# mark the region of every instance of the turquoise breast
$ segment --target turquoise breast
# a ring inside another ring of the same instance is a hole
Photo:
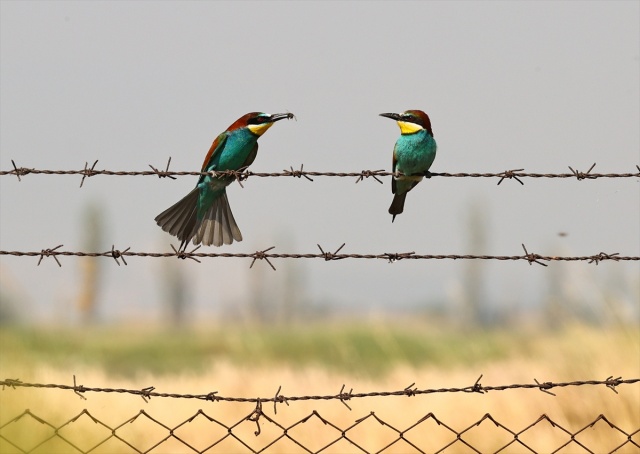
[[[222,151],[214,160],[212,164],[216,170],[238,170],[245,162],[247,158],[257,143],[258,137],[245,128],[229,132]]]
[[[437,146],[433,137],[425,130],[421,130],[413,134],[404,134],[397,140],[394,151],[397,162],[396,165],[396,170],[407,175],[426,172],[430,167],[435,159]]]

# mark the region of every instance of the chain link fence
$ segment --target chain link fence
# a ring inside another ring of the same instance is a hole
[[[332,453],[340,452],[367,453],[403,453],[486,452],[523,453],[574,452],[599,453],[640,453],[640,428],[624,429],[615,424],[615,419],[601,414],[588,424],[578,427],[563,425],[543,414],[525,427],[518,427],[487,414],[466,428],[454,428],[432,413],[426,414],[410,426],[395,426],[391,416],[380,417],[374,411],[357,419],[348,427],[336,425],[315,410],[292,424],[284,424],[275,417],[268,416],[259,407],[236,422],[225,421],[223,414],[201,410],[176,425],[167,425],[143,409],[117,425],[109,425],[86,409],[61,424],[54,424],[27,410],[0,426],[0,446],[3,452],[69,452],[85,454],[103,452],[134,452],[139,453],[170,452],[207,453],[229,452],[248,453],[281,452]],[[378,434],[371,438],[372,429]],[[369,426],[364,433],[359,429]],[[542,434],[545,442],[539,441]]]
[[[482,386],[479,379],[472,385],[460,388],[417,389],[413,384],[401,390],[355,393],[342,387],[339,393],[330,395],[283,396],[280,387],[273,397],[229,397],[213,392],[205,394],[158,393],[154,387],[135,389],[87,387],[75,383],[71,385],[30,383],[9,379],[0,381],[6,393],[19,388],[31,391],[38,389],[72,391],[84,400],[87,393],[139,395],[146,403],[153,398],[226,402],[233,405],[255,405],[252,411],[239,418],[231,416],[219,407],[201,408],[186,419],[170,423],[164,421],[151,410],[141,410],[116,424],[94,411],[84,410],[61,422],[28,409],[0,424],[0,452],[40,453],[45,452],[103,453],[118,452],[153,453],[165,452],[206,453],[261,453],[265,452],[348,453],[478,453],[493,452],[516,453],[578,452],[595,453],[640,453],[640,427],[625,427],[630,423],[617,423],[614,415],[599,414],[587,423],[573,424],[543,414],[525,425],[486,414],[471,424],[460,427],[431,412],[412,422],[397,422],[402,415],[386,414],[384,410],[360,415],[336,421],[315,409],[292,421],[290,411],[278,414],[278,405],[299,401],[339,401],[350,410],[348,400],[378,397],[411,397],[447,393],[483,394],[511,390],[537,390],[555,396],[551,389],[574,387],[605,387],[617,394],[617,387],[639,386],[640,378],[629,379],[615,378],[557,383],[543,382],[494,386]]]

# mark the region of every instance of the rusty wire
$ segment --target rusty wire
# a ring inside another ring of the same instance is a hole
[[[236,452],[263,453],[281,441],[293,443],[305,452],[323,452],[343,441],[354,452],[382,452],[392,447],[407,452],[423,453],[434,452],[432,446],[427,450],[425,442],[432,441],[436,426],[440,434],[445,433],[443,445],[437,446],[435,453],[441,453],[452,447],[480,453],[482,449],[472,435],[486,420],[492,430],[491,443],[499,448],[492,447],[492,452],[502,452],[508,448],[530,453],[549,452],[547,446],[543,452],[536,449],[536,442],[541,430],[564,435],[552,452],[558,452],[566,448],[581,448],[588,453],[603,452],[614,453],[623,448],[640,448],[637,437],[640,429],[624,430],[601,413],[585,426],[572,430],[544,414],[522,429],[511,429],[497,418],[488,413],[467,427],[457,430],[430,412],[404,429],[400,429],[372,411],[347,427],[339,427],[315,410],[292,424],[284,425],[265,413],[259,403],[248,415],[227,423],[224,414],[213,417],[210,409],[206,412],[201,409],[188,418],[174,426],[168,426],[145,410],[141,410],[120,424],[112,426],[97,418],[86,409],[59,425],[52,424],[28,409],[0,426],[0,438],[22,452],[43,452],[50,440],[66,443],[67,447],[84,454],[91,452],[113,439],[109,446],[113,448],[115,442],[122,448],[127,447],[139,453],[150,453],[168,441],[176,442],[195,453],[211,452],[216,447],[228,450],[230,445],[220,445],[226,440],[234,444]],[[385,428],[386,437],[378,437],[380,445],[370,451],[365,447],[366,437],[356,431],[357,427],[374,422]],[[25,445],[25,441],[9,435],[11,428],[29,427],[31,421],[38,422],[48,429],[41,439],[29,437],[30,448]],[[207,423],[209,439],[201,449],[193,445],[203,445],[188,439],[188,425],[196,420]],[[308,443],[315,437],[304,436],[307,422],[315,418],[323,424],[324,430],[329,436],[312,448]],[[132,425],[145,433],[149,423],[166,430],[145,443],[146,449],[142,448],[140,436],[131,439]],[[79,440],[72,436],[74,425],[86,418],[95,424],[81,426],[85,437]],[[592,446],[595,440],[582,437],[589,429],[598,431],[601,436],[598,447]],[[256,424],[254,441],[243,439],[247,424]],[[602,441],[609,438],[619,440],[609,444],[610,449],[602,450]],[[261,424],[270,426],[272,435],[263,434]],[[505,438],[498,442],[494,426]],[[87,430],[93,435],[92,441],[88,443]],[[524,436],[535,427],[535,435]]]
[[[91,166],[86,162],[83,169],[75,170],[55,170],[18,167],[12,159],[13,170],[0,170],[0,176],[15,175],[20,182],[22,176],[31,174],[48,175],[82,175],[81,188],[86,178],[98,175],[119,176],[156,176],[160,178],[168,177],[174,179],[178,176],[198,176],[207,175],[221,177],[231,177],[240,182],[250,177],[290,177],[299,178],[303,177],[310,181],[314,180],[310,177],[347,177],[356,178],[356,183],[370,177],[381,183],[380,177],[398,175],[384,170],[363,170],[359,172],[329,172],[305,171],[302,164],[299,170],[294,170],[293,166],[280,172],[253,172],[245,169],[236,171],[232,170],[207,172],[191,171],[169,171],[170,157],[165,170],[160,170],[149,163],[151,170],[141,171],[119,171],[94,169],[98,162],[97,159]],[[492,173],[464,172],[453,173],[445,172],[426,172],[425,177],[482,178],[499,178],[498,184],[507,179],[514,179],[523,185],[522,178],[574,178],[578,180],[605,178],[640,178],[640,166],[636,165],[637,172],[605,173],[591,173],[596,164],[594,163],[586,172],[575,170],[569,165],[570,173],[534,173],[524,172],[524,169],[515,169]]]
[[[391,263],[402,260],[487,260],[510,261],[525,261],[531,264],[535,263],[543,266],[547,266],[546,262],[571,262],[584,261],[598,265],[600,261],[640,261],[640,256],[623,256],[618,253],[608,253],[600,252],[596,254],[585,256],[546,256],[529,252],[523,243],[524,255],[501,256],[503,255],[437,254],[418,254],[414,252],[392,253],[387,252],[375,254],[339,253],[345,245],[344,243],[334,252],[327,252],[318,244],[320,253],[269,253],[275,246],[251,253],[203,252],[197,252],[200,246],[196,247],[190,252],[178,250],[172,245],[173,252],[141,252],[131,251],[129,246],[123,250],[117,250],[113,244],[110,250],[103,252],[61,251],[62,245],[37,251],[10,251],[0,250],[0,255],[19,257],[39,257],[38,266],[45,257],[53,257],[59,266],[63,266],[57,258],[60,256],[91,257],[100,257],[113,258],[119,266],[120,260],[127,266],[126,257],[163,258],[175,257],[179,259],[190,259],[200,263],[200,258],[245,258],[252,259],[250,266],[252,268],[256,260],[265,260],[273,270],[277,270],[269,259],[320,259],[326,261],[349,259],[368,259],[385,260]]]
[[[312,400],[338,400],[348,408],[351,409],[346,402],[352,399],[374,397],[405,396],[410,397],[421,395],[440,393],[472,393],[485,394],[491,391],[500,391],[516,389],[537,389],[547,394],[555,396],[550,390],[556,388],[583,386],[605,386],[617,394],[616,386],[640,383],[640,378],[624,379],[611,376],[604,380],[587,380],[567,382],[540,382],[534,378],[535,383],[488,386],[483,386],[480,382],[481,376],[471,385],[459,388],[434,388],[418,389],[413,383],[401,390],[391,391],[380,391],[361,393],[354,393],[352,388],[346,392],[346,385],[342,385],[341,390],[337,394],[325,395],[285,396],[280,393],[280,386],[273,397],[234,397],[222,396],[215,391],[204,394],[157,393],[154,386],[138,389],[87,387],[83,385],[77,385],[75,376],[73,376],[74,385],[30,383],[24,382],[18,379],[5,379],[0,381],[3,391],[7,388],[37,388],[70,390],[80,396],[85,393],[118,393],[135,395],[142,397],[145,402],[153,397],[183,399],[193,399],[216,402],[234,402],[262,404],[273,401],[274,407],[274,413],[277,413],[276,404]]]

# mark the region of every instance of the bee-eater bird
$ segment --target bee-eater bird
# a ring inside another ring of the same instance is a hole
[[[181,200],[157,216],[155,220],[162,229],[181,240],[182,251],[193,238],[193,245],[201,244],[219,246],[242,240],[242,236],[230,209],[225,188],[234,181],[234,176],[221,176],[201,175],[195,188]],[[251,112],[239,118],[213,141],[202,167],[202,172],[233,170],[245,170],[256,158],[258,147],[258,139],[276,122],[285,118],[290,119],[295,116],[291,113],[268,114],[259,112]]]
[[[392,178],[392,191],[394,197],[388,212],[393,215],[392,222],[398,214],[403,212],[406,194],[421,181],[427,173],[435,158],[437,146],[435,142],[430,120],[427,114],[420,110],[408,110],[403,113],[382,113],[381,116],[396,120],[402,134],[397,140],[393,151]],[[397,175],[397,171],[402,175]]]

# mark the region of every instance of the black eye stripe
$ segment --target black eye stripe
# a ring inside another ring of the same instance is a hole
[[[248,122],[248,124],[257,125],[265,123],[268,121],[268,117],[266,116],[256,116],[258,117],[251,118]]]

